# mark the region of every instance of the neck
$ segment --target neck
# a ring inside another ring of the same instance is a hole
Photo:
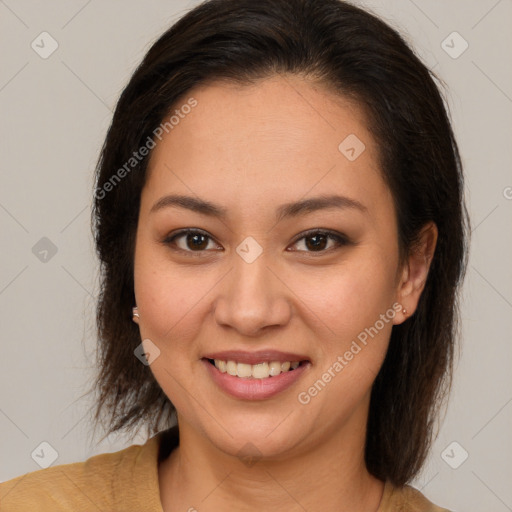
[[[270,458],[240,458],[221,451],[208,439],[187,422],[179,419],[180,443],[161,464],[159,469],[160,493],[164,512],[190,511],[206,509],[213,511],[232,509],[247,512],[266,510],[283,511],[294,510],[352,512],[359,510],[367,512],[378,510],[383,493],[384,483],[369,474],[364,463],[365,415],[358,418],[356,413],[343,427],[333,432],[318,431],[289,453]]]

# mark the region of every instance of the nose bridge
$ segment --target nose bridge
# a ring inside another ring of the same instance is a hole
[[[266,326],[275,325],[281,325],[287,322],[289,317],[289,308],[284,287],[270,269],[269,258],[260,245],[256,246],[255,240],[246,240],[237,247],[236,253],[233,253],[233,269],[228,275],[228,281],[217,300],[215,315],[217,322],[222,325],[228,325],[247,335],[253,335]]]

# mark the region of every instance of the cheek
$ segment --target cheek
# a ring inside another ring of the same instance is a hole
[[[188,393],[193,389],[196,369],[192,363],[196,360],[198,347],[193,341],[198,337],[201,326],[198,316],[204,314],[204,295],[212,286],[201,272],[193,269],[185,273],[153,250],[140,250],[137,255],[134,274],[137,303],[140,315],[139,326],[142,339],[150,339],[159,349],[159,355],[151,364],[150,369],[161,388],[178,410],[194,412]],[[184,383],[188,383],[184,389]]]
[[[168,344],[168,340],[173,340],[173,350],[181,345],[189,346],[188,340],[193,334],[190,329],[195,325],[197,329],[200,324],[193,319],[198,315],[206,293],[210,289],[208,273],[200,270],[199,266],[191,266],[187,269],[179,268],[165,257],[165,252],[159,248],[155,249],[146,241],[137,246],[134,273],[135,293],[140,315],[139,324],[142,338],[151,338],[164,350]]]
[[[317,366],[298,398],[300,404],[313,404],[312,411],[316,407],[329,407],[335,417],[342,418],[357,407],[369,391],[384,361],[396,312],[393,308],[393,268],[381,263],[377,259],[365,263],[360,261],[357,265],[349,265],[320,279],[313,281],[308,279],[302,280],[302,291],[307,294],[306,302],[312,322],[322,327],[312,329],[315,333],[318,359]]]
[[[312,321],[319,327],[312,327],[316,338],[318,365],[310,384],[317,387],[302,390],[306,393],[305,400],[312,399],[325,384],[329,391],[320,397],[317,403],[331,403],[341,415],[355,406],[370,389],[386,355],[395,312],[393,308],[394,290],[394,263],[375,254],[363,258],[361,251],[360,258],[355,258],[322,276],[318,275],[301,280],[301,292],[308,298],[303,301],[307,304]],[[344,406],[338,405],[341,398]]]
[[[188,279],[184,276],[168,269],[161,271],[156,268],[147,268],[138,272],[137,285],[137,301],[141,317],[140,321],[141,335],[156,339],[161,343],[166,343],[172,339],[174,345],[186,345],[187,340],[195,334],[190,329],[194,326],[199,327],[200,323],[193,319],[199,315],[207,292],[211,287],[206,280],[197,277]]]
[[[348,336],[356,336],[361,330],[374,324],[392,305],[394,294],[394,269],[393,265],[379,257],[373,258],[354,258],[336,267],[326,268],[319,272],[309,273],[305,271],[297,281],[297,287],[293,289],[309,308],[333,334],[340,334],[344,339]]]

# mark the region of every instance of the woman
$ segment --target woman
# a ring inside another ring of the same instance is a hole
[[[209,0],[186,14],[152,46],[119,99],[98,166],[94,211],[96,244],[102,267],[102,292],[98,306],[100,352],[99,395],[95,418],[98,422],[108,413],[107,433],[145,424],[155,434],[146,444],[21,476],[1,485],[2,510],[143,510],[164,512],[203,510],[441,511],[408,483],[417,475],[428,453],[439,407],[450,382],[457,321],[458,293],[466,263],[467,216],[462,196],[463,178],[456,142],[440,95],[431,74],[394,30],[367,12],[338,0]]]

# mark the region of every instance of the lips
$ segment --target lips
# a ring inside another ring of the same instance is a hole
[[[263,400],[268,399],[286,390],[299,380],[303,375],[309,371],[311,365],[310,361],[306,356],[296,353],[267,350],[252,352],[231,350],[206,354],[202,361],[210,377],[224,393],[236,398],[246,400]],[[242,376],[229,374],[220,362],[227,362],[232,365],[236,363],[238,371],[242,370]],[[273,368],[280,363],[287,370],[270,372],[267,365],[270,361]],[[263,369],[258,369],[258,375],[255,374],[255,366],[266,367],[266,372],[260,373]],[[246,374],[252,366],[253,376]],[[293,363],[290,369],[290,362]]]

